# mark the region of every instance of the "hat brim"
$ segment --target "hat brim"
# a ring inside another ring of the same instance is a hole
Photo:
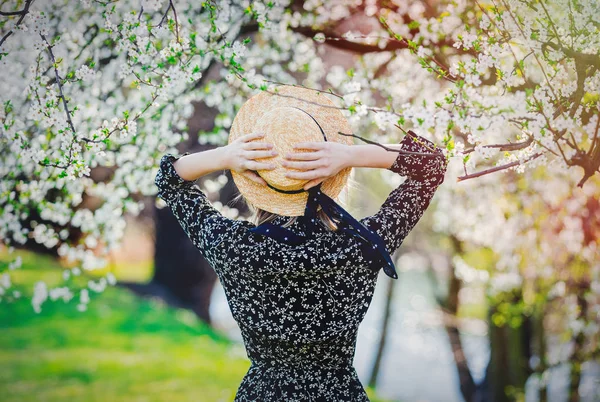
[[[275,87],[274,94],[264,91],[257,94],[244,103],[236,115],[230,130],[228,144],[244,135],[254,132],[255,125],[265,113],[275,108],[290,106],[302,109],[313,117],[323,129],[328,141],[352,145],[352,137],[339,135],[338,131],[346,133],[352,133],[349,122],[338,107],[324,93],[309,89],[285,85]],[[281,193],[232,170],[232,177],[241,194],[255,207],[273,213],[286,216],[300,216],[304,214],[308,193],[289,194]],[[352,169],[348,167],[343,169],[334,176],[321,183],[321,191],[334,199],[338,196],[346,184]],[[304,140],[300,137],[298,141]]]

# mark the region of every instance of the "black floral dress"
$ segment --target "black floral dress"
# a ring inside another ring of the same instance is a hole
[[[358,328],[365,315],[372,299],[380,267],[374,266],[363,255],[360,243],[355,237],[330,231],[321,226],[303,245],[289,245],[250,231],[255,225],[249,221],[228,219],[214,208],[195,182],[182,180],[171,163],[180,157],[168,153],[162,157],[155,182],[159,189],[158,195],[166,202],[193,243],[215,270],[225,292],[230,309],[241,330],[247,354],[252,364],[237,390],[235,401],[369,401],[353,365]],[[426,210],[437,188],[444,180],[447,161],[441,150],[425,138],[413,134],[405,136],[401,142],[403,150],[427,153],[438,153],[439,157],[400,154],[389,169],[407,178],[401,185],[392,191],[377,213],[359,220],[363,225],[375,232],[383,239],[390,255],[398,248]],[[306,223],[301,217],[289,229],[303,235]],[[277,215],[272,223],[283,225],[289,218]]]

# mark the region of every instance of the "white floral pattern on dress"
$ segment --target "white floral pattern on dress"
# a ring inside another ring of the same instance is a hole
[[[353,365],[357,332],[371,302],[380,268],[363,258],[362,243],[356,237],[327,230],[324,226],[319,226],[313,236],[300,246],[290,246],[248,230],[255,226],[252,222],[227,218],[214,208],[201,189],[192,181],[187,181],[179,177],[172,163],[180,157],[169,153],[162,157],[155,182],[159,190],[158,196],[165,201],[194,245],[214,268],[222,285],[233,316],[240,328],[251,365],[237,391],[235,401],[369,401]],[[439,155],[432,156],[400,154],[389,169],[407,178],[398,188],[394,189],[376,214],[364,218],[359,221],[382,237],[391,255],[399,247],[426,210],[438,186],[443,182],[447,164],[444,153],[430,141],[411,132],[403,138],[401,149]],[[301,218],[288,228],[304,235],[304,222]],[[281,225],[290,218],[278,215],[272,223]]]

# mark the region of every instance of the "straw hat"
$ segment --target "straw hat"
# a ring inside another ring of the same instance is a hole
[[[339,135],[338,131],[352,133],[349,123],[334,103],[324,93],[304,88],[291,86],[277,86],[271,93],[264,91],[254,96],[245,102],[235,117],[229,133],[229,143],[243,135],[255,132],[262,132],[266,135],[257,141],[271,142],[278,152],[277,156],[256,160],[274,162],[278,168],[271,170],[258,170],[257,172],[270,186],[275,187],[278,191],[250,179],[234,171],[231,171],[234,182],[245,198],[254,206],[269,212],[287,216],[300,216],[304,214],[309,192],[303,190],[303,186],[309,181],[284,177],[288,170],[297,170],[282,166],[281,161],[285,154],[297,151],[292,148],[294,144],[301,142],[331,141],[349,145],[353,144],[352,137]],[[333,199],[337,197],[346,184],[352,168],[347,167],[321,183],[321,191]]]

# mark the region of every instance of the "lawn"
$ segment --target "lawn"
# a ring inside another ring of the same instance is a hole
[[[40,313],[36,315],[28,298],[22,298],[10,303],[0,301],[0,398],[2,402],[17,401],[231,401],[249,365],[243,346],[232,342],[210,328],[188,311],[169,307],[158,301],[139,298],[124,288],[110,287],[100,295],[90,291],[91,301],[86,312],[79,312],[76,307],[77,300],[45,302]],[[61,268],[52,259],[19,252],[23,257],[23,267],[10,272],[14,282],[24,284],[30,289],[34,281],[41,277],[50,282],[61,282]],[[0,255],[0,269],[6,268],[6,255]]]

